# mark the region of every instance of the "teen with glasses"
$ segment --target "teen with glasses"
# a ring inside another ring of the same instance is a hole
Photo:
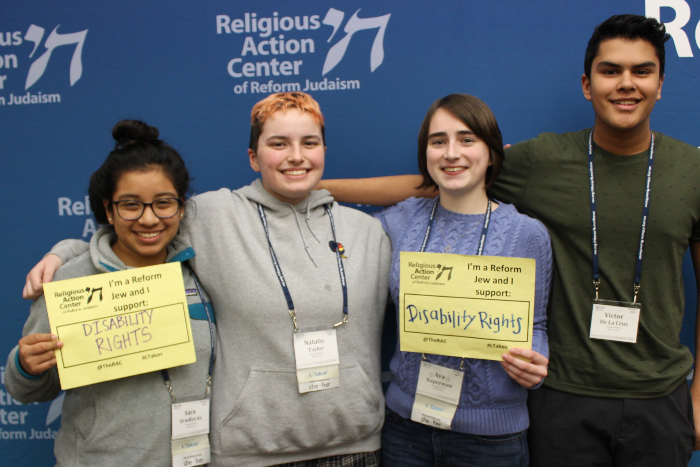
[[[182,262],[194,258],[193,248],[177,233],[185,211],[184,202],[191,178],[178,152],[161,140],[157,129],[139,121],[123,120],[111,130],[117,145],[99,169],[91,176],[89,190],[91,208],[99,224],[103,225],[92,237],[88,251],[69,262],[56,274],[56,279],[66,279],[170,262]],[[59,466],[131,465],[160,467],[171,464],[171,396],[178,400],[190,397],[202,398],[208,391],[214,326],[213,311],[207,297],[187,268],[182,266],[185,288],[200,291],[188,296],[189,312],[197,359],[196,363],[166,370],[171,388],[166,387],[162,372],[153,372],[67,390],[63,404],[61,426],[55,439],[54,452]],[[56,398],[61,391],[54,350],[65,347],[51,332],[43,295],[34,302],[18,346],[11,352],[6,366],[5,385],[12,396],[22,403],[43,402]]]

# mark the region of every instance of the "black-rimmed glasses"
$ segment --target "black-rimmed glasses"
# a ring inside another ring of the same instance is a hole
[[[150,203],[145,203],[141,201],[128,199],[124,200],[110,200],[116,207],[119,217],[129,221],[138,220],[144,213],[146,206],[150,206],[155,216],[161,219],[169,219],[177,214],[182,203],[182,200],[178,198],[159,198]]]

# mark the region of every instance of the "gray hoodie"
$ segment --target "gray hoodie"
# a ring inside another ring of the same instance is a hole
[[[63,403],[61,425],[55,440],[54,451],[58,466],[121,466],[160,467],[171,464],[171,400],[160,372],[154,372],[68,390]],[[211,346],[209,326],[199,296],[188,292],[188,299],[193,335],[198,362],[168,370],[175,396],[179,399],[192,396],[204,397]],[[110,247],[116,235],[110,226],[99,230],[93,235],[88,251],[65,264],[56,274],[55,281],[126,269]],[[36,378],[25,373],[17,366],[17,347],[10,352],[6,368],[5,381],[8,392],[22,403],[41,402],[54,399],[60,393],[60,384],[55,366]],[[34,333],[51,333],[43,296],[33,303],[30,315],[24,327],[23,335]],[[195,257],[192,248],[177,236],[169,246],[167,262],[183,261]],[[195,290],[195,284],[187,269],[183,267],[183,276],[186,289]]]
[[[192,264],[216,306],[220,345],[215,370],[213,397],[212,465],[264,466],[337,455],[379,450],[384,407],[380,376],[380,339],[387,297],[391,245],[379,221],[359,211],[339,206],[325,190],[311,192],[310,196],[296,205],[284,203],[267,192],[258,179],[253,184],[234,191],[224,189],[195,196],[182,225],[182,234],[189,239],[198,254]],[[329,218],[323,206],[329,204],[332,210],[338,241],[343,244],[347,258],[343,259],[347,280],[349,307],[349,322],[337,328],[340,363],[340,388],[298,394],[293,346],[293,326],[283,292],[273,266],[268,245],[257,207],[258,202],[264,208],[273,246],[294,302],[300,327],[331,325],[342,320],[342,290],[336,257],[328,242],[333,239]]]

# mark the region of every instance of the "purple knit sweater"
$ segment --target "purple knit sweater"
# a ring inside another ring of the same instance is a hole
[[[488,360],[465,359],[463,370],[465,374],[460,402],[452,423],[452,431],[482,435],[500,435],[518,432],[528,428],[529,421],[526,403],[527,391],[506,374],[499,362]],[[549,234],[540,222],[518,213],[512,205],[499,203],[499,207],[493,211],[483,253],[487,256],[502,256],[532,258],[536,260],[536,281],[533,349],[548,358],[549,352],[546,331],[546,311],[552,274],[552,254]],[[392,263],[390,275],[390,290],[397,309],[399,305],[399,251],[420,251],[434,200],[411,198],[376,214],[392,241]],[[443,253],[448,239],[455,254],[476,255],[484,216],[453,213],[439,206],[433,228],[425,251]],[[420,366],[421,353],[400,352],[398,343],[390,366],[393,377],[386,397],[387,405],[401,416],[410,419]],[[453,357],[428,355],[430,362],[458,370],[461,359]]]

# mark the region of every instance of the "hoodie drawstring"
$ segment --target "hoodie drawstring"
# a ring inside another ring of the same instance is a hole
[[[314,265],[314,266],[318,267],[310,252],[310,247],[307,242],[303,232],[297,212],[292,205],[288,204],[286,205],[292,210],[297,226],[299,232],[302,238],[303,243],[307,254],[310,259]],[[309,228],[316,239],[320,244],[320,242],[313,231],[309,225]],[[308,224],[308,212],[307,214],[307,226]],[[308,204],[307,206],[307,212],[308,210]]]
[[[310,224],[310,201],[308,201],[307,204],[307,209],[306,222],[307,226],[314,237],[319,244],[321,243],[321,240],[317,237]]]

